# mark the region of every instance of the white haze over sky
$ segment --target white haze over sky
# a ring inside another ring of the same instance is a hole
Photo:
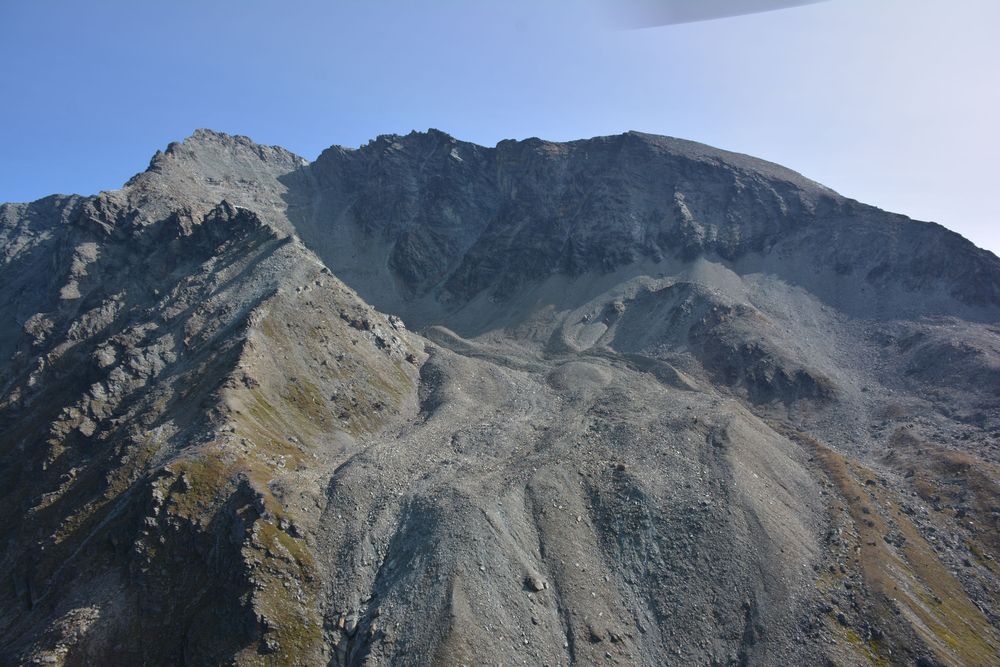
[[[31,200],[53,192],[89,193],[117,187],[146,165],[153,151],[202,127],[249,135],[257,141],[284,146],[311,159],[332,142],[355,147],[378,134],[436,127],[463,139],[491,145],[502,139],[534,136],[563,140],[636,130],[692,139],[781,163],[858,200],[952,228],[980,245],[1000,254],[1000,173],[1000,3],[996,0],[836,0],[765,13],[636,30],[620,30],[628,2],[610,0],[478,2],[474,0],[357,0],[344,2],[239,0],[165,2],[4,0],[0,5],[0,201]]]

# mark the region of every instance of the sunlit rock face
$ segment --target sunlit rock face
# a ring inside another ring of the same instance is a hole
[[[7,664],[824,664],[992,664],[1000,660],[997,574],[1000,437],[1000,259],[939,226],[910,220],[847,199],[781,166],[680,140],[635,133],[564,143],[529,140],[477,147],[437,131],[380,137],[359,149],[329,148],[312,164],[280,148],[203,130],[155,155],[148,169],[118,190],[93,197],[63,196],[0,207],[0,523],[6,584],[0,588],[0,662]]]

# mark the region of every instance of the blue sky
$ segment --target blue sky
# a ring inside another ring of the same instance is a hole
[[[689,138],[780,162],[861,201],[945,225],[1000,253],[1000,197],[996,196],[1000,141],[1000,3],[993,0],[838,0],[755,15],[639,30],[621,30],[620,0],[529,1],[424,0],[282,1],[249,0],[145,2],[130,1],[2,0],[0,10],[0,201],[26,201],[54,192],[92,193],[117,187],[145,166],[154,151],[200,127],[248,135],[258,141],[286,147],[310,159],[330,144],[357,146],[378,134],[436,127],[466,140],[492,145],[501,139],[533,136],[561,140],[636,130]]]

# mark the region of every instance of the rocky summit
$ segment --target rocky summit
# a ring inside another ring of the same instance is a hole
[[[161,152],[120,190],[0,206],[0,664],[53,665],[997,665],[1000,659],[1000,259],[944,228],[863,205],[775,164],[681,140],[635,133],[563,143],[532,139],[479,147],[437,131],[383,136],[357,149],[331,147],[313,161],[239,137],[202,130]]]

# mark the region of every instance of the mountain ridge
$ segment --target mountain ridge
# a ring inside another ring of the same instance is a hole
[[[0,518],[10,585],[0,591],[0,661],[22,664],[406,664],[526,661],[533,663],[710,664],[987,664],[1000,655],[997,501],[1000,494],[1000,260],[950,231],[853,202],[782,167],[678,140],[633,133],[562,143],[527,140],[480,147],[437,131],[383,136],[357,149],[329,148],[313,162],[242,137],[201,130],[161,152],[120,190],[0,206]]]
[[[320,160],[324,153],[331,151],[355,152],[363,149],[381,139],[397,139],[415,135],[439,136],[483,149],[494,150],[500,145],[537,142],[542,144],[561,145],[578,144],[594,140],[619,139],[628,136],[636,136],[680,146],[689,146],[697,152],[702,151],[712,156],[742,160],[768,168],[774,168],[789,175],[787,180],[805,182],[840,198],[855,203],[862,203],[844,196],[801,174],[780,164],[742,153],[721,149],[699,142],[666,135],[660,135],[637,130],[628,130],[618,134],[596,136],[591,138],[565,141],[548,140],[535,137],[500,140],[492,147],[458,139],[444,131],[433,128],[424,131],[414,130],[406,134],[383,134],[356,148],[335,144],[325,149],[312,162],[278,145],[259,144],[248,136],[217,131],[209,128],[197,128],[185,139],[170,143],[164,151],[156,150],[147,169],[137,173],[125,183],[123,187],[129,186],[145,173],[153,168],[156,162],[170,151],[195,141],[209,137],[225,140],[233,140],[243,144],[285,154],[292,159],[302,162],[304,166],[309,166]],[[79,193],[53,193],[31,201],[0,202],[2,206],[23,206],[53,199],[74,198],[85,199],[116,191],[112,189],[90,195]],[[908,221],[940,227],[955,235],[962,235],[939,222],[922,220],[901,214],[892,214]],[[977,250],[984,251],[996,256],[992,251],[976,246]],[[889,211],[869,205],[863,205],[882,212]]]
[[[852,204],[860,204],[857,200],[847,198],[799,173],[779,164],[741,153],[716,148],[702,143],[664,135],[658,135],[635,130],[626,131],[622,133],[568,141],[554,141],[532,137],[520,140],[507,139],[499,141],[492,147],[459,140],[446,132],[432,128],[425,131],[414,130],[405,135],[397,134],[384,134],[356,148],[335,145],[323,150],[317,158],[311,162],[277,145],[258,144],[248,136],[215,131],[208,128],[199,128],[185,139],[170,143],[164,151],[156,151],[147,169],[134,175],[119,190],[108,190],[92,195],[78,194],[52,194],[30,202],[5,202],[0,204],[7,207],[24,206],[59,199],[91,199],[103,194],[117,192],[134,184],[150,171],[157,171],[160,160],[173,156],[179,151],[212,142],[235,143],[257,153],[264,161],[277,155],[299,166],[310,167],[323,159],[324,154],[340,152],[354,153],[363,151],[381,140],[393,140],[411,137],[435,137],[484,150],[496,151],[500,146],[521,144],[532,145],[571,146],[596,141],[622,140],[634,136],[666,146],[688,148],[690,153],[716,158],[723,162],[746,165],[763,174],[774,173],[784,174],[787,181],[811,187]],[[887,213],[903,221],[933,226],[968,240],[939,222],[921,220],[900,214],[893,214],[873,206],[861,205],[879,212]],[[976,250],[997,256],[989,250],[975,246]],[[192,153],[188,157],[198,161]]]

